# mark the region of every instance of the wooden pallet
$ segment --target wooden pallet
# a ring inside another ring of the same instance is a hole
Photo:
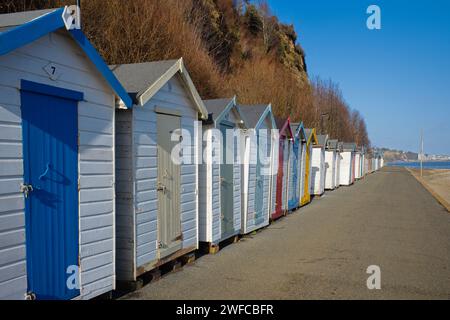
[[[236,235],[217,243],[204,242],[200,243],[200,250],[202,253],[209,254],[213,254],[211,255],[217,254],[220,250],[220,249],[232,244],[239,242],[240,238],[239,235]]]
[[[183,266],[195,263],[196,257],[195,248],[189,248],[175,253],[163,259],[160,259],[157,263],[145,265],[137,270],[137,279],[134,281],[117,281],[117,289],[120,291],[132,292],[140,289],[147,284],[160,280],[164,276],[182,270]]]

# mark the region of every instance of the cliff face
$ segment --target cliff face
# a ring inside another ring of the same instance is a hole
[[[403,161],[417,161],[418,159],[418,155],[417,153],[401,151],[399,150],[392,150],[384,148],[380,150],[383,152],[384,158],[386,162]]]
[[[208,49],[224,72],[234,72],[249,60],[266,58],[278,61],[299,79],[307,80],[307,71],[305,55],[303,50],[297,42],[297,35],[293,26],[280,23],[276,17],[270,14],[268,7],[264,5],[257,7],[251,4],[238,3],[231,0],[194,0],[195,7],[194,19],[200,19],[202,28],[201,33]]]

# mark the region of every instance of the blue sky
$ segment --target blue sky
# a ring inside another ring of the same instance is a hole
[[[299,37],[299,41],[306,52],[309,75],[313,77],[317,75],[325,79],[331,78],[340,85],[346,100],[352,108],[358,109],[366,119],[370,137],[373,145],[412,151],[418,151],[420,129],[424,129],[425,153],[450,154],[450,1],[442,0],[425,1],[413,0],[366,1],[362,0],[269,0],[272,10],[284,23],[294,23]],[[367,15],[366,10],[370,4],[377,4],[381,9],[382,30],[369,30],[366,26]]]

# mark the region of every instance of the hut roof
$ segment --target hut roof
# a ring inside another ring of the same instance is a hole
[[[329,139],[327,142],[327,148],[331,150],[337,150],[338,148],[338,140],[336,139]]]
[[[307,136],[304,128],[303,123],[291,123],[291,128],[294,134],[295,135],[301,139],[302,141],[306,141],[308,137]]]
[[[239,105],[241,111],[244,115],[246,120],[247,120],[248,128],[255,128],[258,123],[263,115],[270,106],[270,104],[261,104],[257,105]]]
[[[317,144],[318,142],[318,141],[315,129],[313,128],[304,128],[307,139],[308,144],[309,143],[312,141],[313,145]]]
[[[0,20],[0,29],[4,30],[11,27],[22,25],[47,14],[55,11],[60,8],[54,8],[52,9],[37,10],[20,12],[5,14],[0,15],[1,19]]]
[[[193,101],[198,109],[203,119],[207,119],[208,112],[184,65],[183,58],[176,60],[169,60],[130,64],[111,65],[110,68],[132,97],[136,103],[143,105],[155,95],[175,74],[180,73],[182,79],[186,85]]]
[[[343,143],[342,147],[343,151],[352,151],[352,152],[356,151],[356,143]]]
[[[243,125],[247,126],[247,121],[239,106],[237,105],[236,100],[236,96],[232,98],[225,98],[205,100],[203,101],[205,105],[208,110],[209,114],[211,114],[214,121],[218,120],[223,115],[234,106],[239,114]]]
[[[317,136],[318,142],[318,146],[323,146],[324,148],[327,144],[328,139],[328,135],[319,135]]]

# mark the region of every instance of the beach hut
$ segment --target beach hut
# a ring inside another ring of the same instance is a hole
[[[354,155],[355,159],[354,164],[355,162],[355,180],[359,180],[361,177],[361,149],[359,148],[357,148]]]
[[[245,138],[245,152],[243,169],[242,190],[243,194],[242,201],[242,220],[241,234],[247,234],[264,227],[269,224],[269,216],[271,212],[271,199],[275,198],[276,188],[272,184],[272,174],[275,170],[276,165],[274,160],[277,156],[277,152],[278,142],[274,141],[276,137],[272,131],[276,129],[275,120],[272,111],[272,106],[270,105],[240,105],[240,109],[247,123],[248,129]]]
[[[325,190],[334,190],[336,187],[336,176],[337,160],[338,140],[328,140],[325,151]]]
[[[199,240],[210,245],[217,245],[221,242],[240,233],[241,227],[241,193],[242,178],[240,157],[243,153],[244,145],[240,145],[243,141],[243,130],[246,129],[244,118],[235,98],[207,100],[203,101],[210,115],[210,122],[203,125],[203,140],[205,144],[204,153],[204,160],[199,169]]]
[[[366,159],[365,161],[366,154],[365,147],[361,147],[361,178],[364,178],[366,174]]]
[[[313,147],[312,158],[312,181],[311,190],[312,194],[318,196],[322,195],[325,191],[325,150],[328,140],[328,135],[318,135],[318,143]]]
[[[336,148],[336,152],[335,171],[335,188],[339,188],[340,186],[340,169],[341,161],[342,143],[340,142],[338,142]]]
[[[311,129],[305,129],[305,134],[307,138],[307,141],[305,145],[305,155],[304,160],[305,164],[304,175],[304,185],[302,194],[301,199],[301,206],[308,204],[311,200],[312,168],[312,158],[313,146],[317,144],[318,142],[315,128]]]
[[[340,166],[340,185],[348,186],[354,183],[354,178],[354,154],[357,146],[353,143],[343,143],[342,146]]]
[[[278,168],[276,174],[276,186],[275,207],[271,214],[271,219],[274,220],[278,219],[287,213],[288,209],[288,194],[290,167],[290,162],[293,161],[293,135],[290,124],[290,118],[287,119],[275,117],[275,122],[279,132],[278,149]],[[275,175],[271,178],[275,179]]]
[[[369,161],[368,156],[366,153],[364,156],[364,176],[366,176],[370,173],[369,170]]]
[[[111,291],[115,288],[115,210],[114,191],[115,187],[114,166],[114,118],[116,103],[125,109],[132,106],[132,100],[79,28],[79,8],[73,7],[0,15],[0,244],[0,299],[50,299],[54,300],[89,299]]]
[[[198,163],[199,147],[198,140],[200,136],[196,124],[198,119],[207,120],[208,113],[184,65],[183,59],[109,66],[134,100],[134,108],[129,110],[117,110],[116,115],[116,164],[117,186],[116,190],[117,208],[117,226],[116,230],[117,242],[117,280],[134,282],[142,274],[198,248],[198,194],[199,190],[198,177]]]
[[[294,123],[290,125],[294,136],[293,138],[292,149],[290,164],[289,182],[288,209],[290,211],[297,209],[300,205],[300,200],[304,183],[305,158],[306,148],[306,136],[304,128],[302,123]]]

